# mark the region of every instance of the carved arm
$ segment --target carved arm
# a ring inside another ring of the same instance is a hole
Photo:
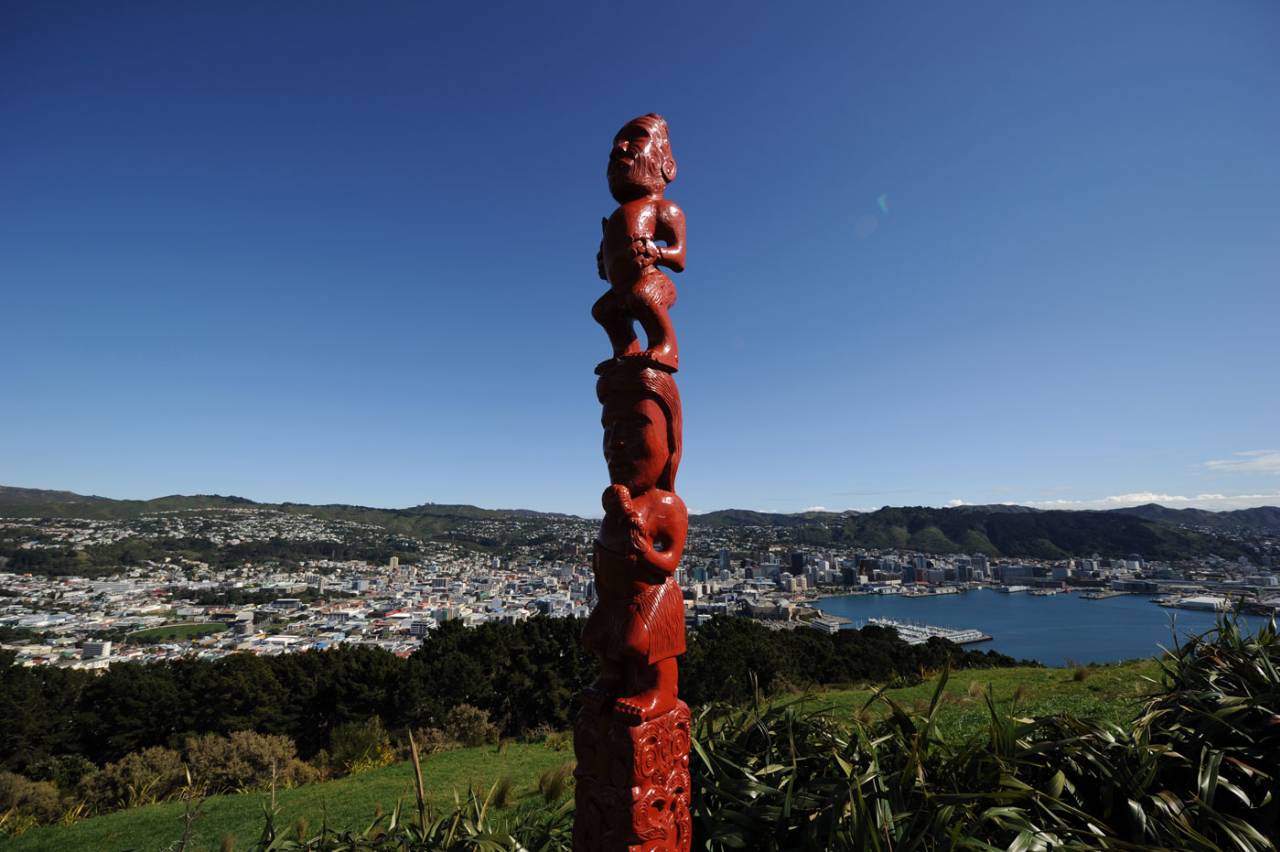
[[[669,268],[676,272],[685,271],[685,238],[686,230],[684,213],[675,203],[665,202],[659,206],[658,216],[655,225],[655,238],[665,241],[666,246],[658,246],[658,264]]]

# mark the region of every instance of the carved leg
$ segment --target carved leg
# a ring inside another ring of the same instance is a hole
[[[645,331],[648,347],[643,353],[636,353],[673,371],[678,368],[678,350],[674,328],[670,320],[666,306],[650,298],[639,296],[630,300],[629,306]]]
[[[614,706],[614,712],[621,717],[633,723],[643,722],[664,714],[674,707],[677,699],[678,671],[676,658],[672,657],[658,662],[649,668],[648,677],[651,687],[632,695],[618,698]]]
[[[633,319],[626,311],[620,298],[611,290],[606,292],[593,304],[592,317],[605,329],[613,348],[615,358],[629,356],[640,352],[640,345],[634,327]]]

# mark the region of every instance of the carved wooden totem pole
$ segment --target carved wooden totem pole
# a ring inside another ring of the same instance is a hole
[[[603,494],[604,517],[594,551],[593,568],[598,602],[586,625],[583,643],[600,658],[601,676],[583,696],[583,709],[575,726],[576,780],[575,852],[687,852],[690,847],[690,710],[677,696],[677,656],[686,651],[682,593],[674,578],[687,537],[688,512],[674,490],[682,443],[681,402],[674,377],[678,364],[677,342],[667,311],[677,301],[674,283],[659,269],[684,270],[685,226],[682,210],[662,196],[677,172],[665,120],[653,113],[629,121],[614,138],[607,171],[610,192],[620,206],[605,220],[597,261],[599,276],[610,284],[591,312],[609,335],[614,355],[597,366],[597,395],[603,407],[604,451],[611,483]],[[648,339],[642,349],[634,328],[637,320]]]

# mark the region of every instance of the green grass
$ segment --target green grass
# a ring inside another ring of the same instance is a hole
[[[989,715],[982,695],[989,684],[1001,710],[1015,711],[1017,716],[1045,716],[1065,713],[1121,724],[1132,721],[1145,696],[1153,690],[1151,679],[1158,677],[1159,666],[1153,659],[1117,664],[1070,668],[1024,668],[965,670],[952,673],[945,688],[938,728],[948,738],[971,736],[985,730]],[[889,708],[881,700],[862,710],[874,693],[872,688],[819,690],[811,700],[819,706],[829,707],[837,718],[871,720],[889,715]],[[924,711],[936,687],[935,677],[916,686],[885,690],[885,695],[905,708]]]
[[[178,641],[210,635],[227,630],[227,625],[215,622],[193,623],[173,624],[136,631],[125,636],[127,642],[153,642],[171,640]]]
[[[299,818],[304,816],[313,835],[327,814],[329,825],[344,828],[365,828],[380,807],[388,813],[403,798],[406,815],[414,812],[412,766],[407,762],[329,782],[276,792],[279,814],[276,823],[279,832],[292,836]],[[441,753],[424,759],[423,772],[427,799],[436,807],[453,807],[454,793],[464,797],[469,787],[481,789],[483,795],[495,781],[508,776],[514,783],[513,805],[536,793],[538,776],[572,759],[572,752],[553,750],[544,745],[511,743],[501,750],[492,746]],[[104,815],[67,826],[49,826],[31,831],[0,845],[7,852],[64,852],[68,850],[92,850],[96,852],[155,852],[166,849],[181,837],[184,808],[181,802],[169,802]],[[205,803],[188,852],[217,852],[228,835],[236,836],[235,849],[246,849],[261,835],[265,792],[212,796]]]

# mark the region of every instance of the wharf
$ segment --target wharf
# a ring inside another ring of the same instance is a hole
[[[1120,596],[1124,596],[1132,594],[1132,592],[1111,590],[1104,590],[1095,592],[1085,593],[1080,596],[1082,599],[1091,600],[1102,600]]]
[[[909,623],[885,618],[874,617],[867,619],[867,625],[892,628],[898,632],[899,637],[909,644],[923,644],[931,638],[942,638],[957,644],[968,644],[986,641],[991,641],[993,637],[975,629],[960,629]]]

